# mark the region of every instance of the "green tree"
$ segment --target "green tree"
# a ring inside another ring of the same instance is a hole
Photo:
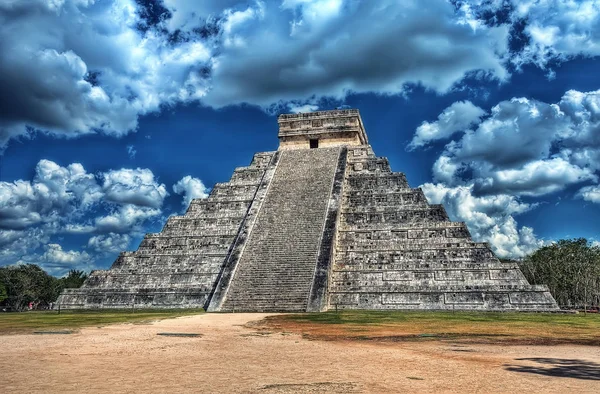
[[[6,289],[3,283],[0,283],[0,303],[1,303],[7,298],[7,294]]]
[[[87,278],[87,274],[83,271],[79,270],[75,270],[71,269],[66,276],[60,279],[62,288],[77,288],[81,287],[84,282]]]
[[[600,248],[592,246],[586,239],[562,240],[539,249],[524,259],[521,263],[521,270],[531,284],[546,284],[559,305],[563,307],[583,307],[600,305]]]
[[[6,290],[6,298],[5,303],[13,309],[18,311],[25,309],[30,302],[40,305],[46,305],[56,300],[61,289],[60,284],[58,279],[48,274],[38,266],[34,264],[28,264],[24,265],[15,265],[0,268],[0,282]]]

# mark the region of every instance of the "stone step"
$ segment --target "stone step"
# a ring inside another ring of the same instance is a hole
[[[222,306],[221,310],[243,310],[306,310],[310,290],[314,274],[327,208],[339,159],[340,149],[293,150],[280,152],[279,162],[253,229],[249,236],[244,250]],[[258,308],[257,303],[260,298],[262,305]]]

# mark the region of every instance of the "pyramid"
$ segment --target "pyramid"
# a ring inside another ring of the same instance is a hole
[[[171,216],[160,233],[146,235],[136,251],[121,253],[109,270],[92,272],[81,288],[64,290],[58,301],[63,308],[204,308],[210,311],[236,312],[283,311],[321,311],[332,309],[528,310],[557,310],[557,305],[546,286],[529,284],[516,264],[500,262],[487,244],[473,241],[464,222],[451,222],[442,205],[429,204],[421,189],[411,189],[403,173],[392,172],[387,159],[375,155],[368,141],[358,110],[336,110],[278,116],[280,148],[274,152],[256,153],[248,167],[236,168],[229,182],[216,184],[207,198],[193,200],[184,216]]]

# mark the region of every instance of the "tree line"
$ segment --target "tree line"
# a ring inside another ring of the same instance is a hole
[[[10,266],[0,267],[0,309],[7,309],[15,311],[21,311],[29,308],[30,304],[36,309],[45,309],[55,302],[64,288],[77,288],[81,286],[87,277],[85,272],[77,270],[70,270],[68,274],[60,279],[46,273],[42,268],[34,264],[20,264]]]
[[[586,239],[581,239],[562,240],[539,249],[524,258],[519,264],[524,275],[531,284],[546,284],[560,307],[567,308],[582,308],[593,307],[598,308],[600,304],[600,247],[594,246]]]

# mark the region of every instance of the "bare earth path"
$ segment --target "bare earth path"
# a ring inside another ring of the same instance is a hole
[[[318,341],[306,340],[295,334],[263,333],[244,326],[248,322],[261,319],[265,314],[205,314],[167,320],[145,325],[135,324],[113,325],[101,328],[85,328],[72,335],[0,335],[0,391],[4,393],[59,393],[200,392],[302,393],[391,392],[475,392],[600,393],[600,347],[568,345],[562,346],[503,346],[472,344],[462,345],[436,341],[423,342],[377,343]],[[159,332],[200,333],[202,337],[179,337],[157,336]]]

